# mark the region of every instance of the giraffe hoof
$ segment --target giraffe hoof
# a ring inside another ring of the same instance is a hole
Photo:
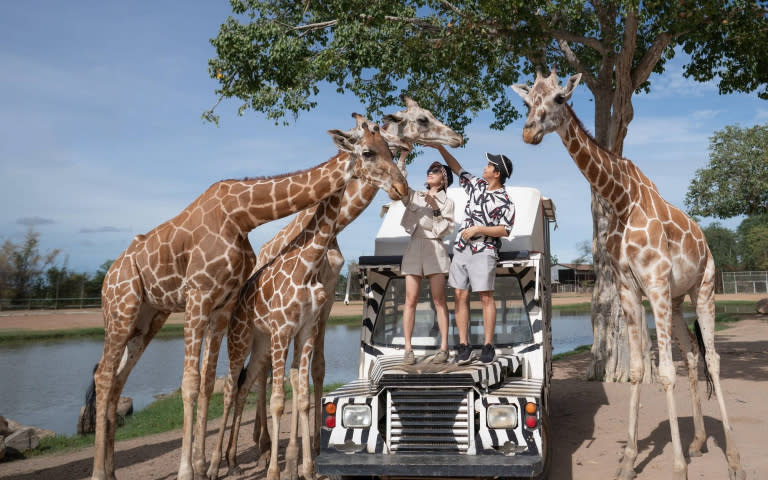
[[[243,472],[239,465],[234,465],[230,467],[229,468],[227,472],[227,476],[232,475],[241,475]]]
[[[688,452],[688,454],[690,458],[703,456],[702,455],[702,451],[699,449],[690,449]]]
[[[729,469],[729,480],[743,480],[747,479],[745,471],[739,467],[740,468],[734,469]]]
[[[617,469],[616,476],[616,480],[631,480],[636,477],[636,473],[632,467],[621,466]]]

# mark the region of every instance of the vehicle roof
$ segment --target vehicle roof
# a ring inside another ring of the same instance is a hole
[[[515,220],[511,234],[502,239],[501,251],[532,251],[544,252],[546,248],[545,230],[549,226],[544,222],[555,221],[555,206],[551,199],[542,196],[538,189],[527,187],[509,187],[505,188],[515,207]],[[411,237],[400,224],[405,208],[403,202],[397,201],[389,204],[375,241],[375,256],[385,256],[402,255]],[[458,230],[464,219],[464,210],[468,196],[462,188],[454,187],[447,190],[448,197],[454,202],[456,226],[453,232],[444,239],[445,245],[450,248],[454,243]]]

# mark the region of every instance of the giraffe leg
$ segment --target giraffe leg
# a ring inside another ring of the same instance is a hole
[[[291,337],[287,332],[273,332],[271,342],[272,372],[273,370],[272,390],[270,400],[270,409],[272,416],[272,440],[270,461],[267,473],[267,480],[279,480],[280,476],[280,469],[278,461],[279,441],[280,422],[284,409],[285,396],[284,385],[285,366],[287,353],[287,345]]]
[[[235,311],[232,315],[227,334],[227,349],[229,364],[228,374],[223,397],[223,411],[222,420],[214,447],[211,456],[211,460],[207,474],[213,480],[217,479],[222,452],[223,439],[225,434],[228,416],[234,402],[235,396],[239,394],[239,382],[243,367],[254,332],[248,320],[244,318],[241,311]],[[231,435],[235,435],[235,420],[240,420],[235,416],[233,423]]]
[[[148,343],[160,327],[167,317],[147,307],[142,306],[130,292],[137,291],[138,287],[131,283],[129,293],[119,292],[114,297],[124,296],[129,304],[131,299],[135,302],[121,313],[111,307],[114,300],[105,302],[103,310],[106,329],[103,355],[94,375],[94,384],[96,395],[96,425],[95,436],[94,469],[92,479],[115,479],[114,442],[117,420],[116,410],[119,397],[128,375]]]
[[[694,427],[694,438],[689,447],[688,453],[690,457],[702,456],[701,449],[706,439],[706,435],[698,387],[698,360],[699,350],[692,338],[692,335],[683,317],[682,310],[683,296],[672,300],[672,334],[682,353],[688,372]]]
[[[260,458],[262,457],[269,458],[271,450],[271,440],[268,428],[267,419],[267,407],[266,394],[267,390],[266,386],[269,375],[269,356],[268,352],[269,348],[267,346],[264,356],[266,360],[262,362],[262,366],[258,372],[255,385],[256,405],[256,413],[253,432],[253,440],[256,444],[257,454]]]
[[[294,362],[289,372],[292,394],[291,404],[292,406],[290,417],[291,422],[290,427],[289,442],[286,448],[284,457],[285,461],[285,478],[292,480],[297,480],[298,476],[298,445],[297,438],[298,432],[299,406],[298,402],[299,392],[299,371]],[[294,351],[298,349],[299,345],[294,344]]]
[[[726,443],[726,455],[728,463],[730,480],[743,480],[747,477],[740,463],[740,455],[733,442],[731,435],[732,429],[730,425],[720,382],[720,358],[715,349],[714,337],[715,333],[714,278],[714,264],[710,258],[704,279],[696,297],[696,309],[701,335],[701,339],[704,345],[706,366],[711,377],[721,414]]]
[[[637,439],[640,387],[644,374],[644,365],[642,357],[641,335],[642,329],[639,322],[644,321],[642,303],[639,295],[628,283],[622,282],[620,289],[621,302],[627,322],[628,339],[630,356],[630,377],[631,387],[629,407],[628,432],[627,442],[619,468],[615,477],[620,480],[629,480],[635,478],[634,465],[638,454]]]
[[[202,384],[198,395],[196,420],[192,451],[193,467],[196,478],[207,478],[205,455],[205,448],[209,403],[216,377],[216,367],[218,360],[221,343],[232,310],[231,306],[215,310],[211,316],[206,335],[203,352],[203,359],[201,373]]]
[[[185,341],[185,355],[182,382],[181,388],[184,414],[182,443],[178,475],[178,480],[194,480],[194,473],[192,462],[192,450],[195,406],[200,390],[200,359],[202,342],[208,317],[203,311],[203,299],[200,290],[189,290],[187,298],[184,333]]]
[[[314,351],[312,357],[311,370],[314,392],[314,414],[313,433],[312,450],[316,456],[319,452],[320,444],[320,433],[322,418],[322,402],[325,371],[326,366],[324,352],[324,338],[327,322],[330,312],[332,302],[327,301],[320,314],[317,323],[317,332]]]
[[[309,398],[309,370],[310,364],[313,354],[315,340],[317,337],[317,330],[312,328],[313,331],[305,343],[302,349],[299,365],[298,378],[298,391],[294,390],[294,396],[298,396],[298,410],[293,413],[299,416],[299,425],[301,429],[302,441],[302,472],[305,479],[310,479],[314,478],[314,467],[312,449],[312,445],[313,437],[311,433],[309,418],[310,403]],[[295,349],[299,346],[295,344]]]
[[[243,410],[247,396],[254,382],[262,373],[266,368],[266,363],[267,359],[264,353],[268,348],[265,338],[255,338],[251,352],[251,359],[245,371],[246,374],[242,381],[238,380],[238,391],[235,400],[235,404],[233,416],[233,426],[227,451],[227,458],[229,469],[229,473],[239,473],[240,470],[237,464],[237,444],[242,417]]]
[[[684,457],[680,437],[678,419],[674,395],[674,390],[676,374],[672,356],[672,309],[670,292],[668,283],[654,283],[650,280],[646,280],[647,292],[655,320],[659,360],[659,381],[665,391],[673,452],[673,461],[672,478],[676,480],[687,480],[687,463]]]

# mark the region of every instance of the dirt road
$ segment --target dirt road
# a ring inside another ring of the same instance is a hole
[[[552,390],[553,465],[550,478],[554,480],[611,479],[616,469],[626,437],[629,385],[582,381],[588,360],[587,354],[555,362]],[[752,316],[717,334],[717,348],[721,358],[721,378],[735,443],[748,479],[768,479],[768,460],[763,443],[768,426],[768,318]],[[639,427],[639,455],[636,466],[638,480],[668,479],[672,463],[670,437],[664,395],[659,386],[644,386],[642,391]],[[173,431],[118,443],[116,457],[119,479],[175,479],[180,453],[181,431]],[[88,448],[77,452],[38,457],[19,461],[0,463],[0,478],[52,480],[84,479],[90,477],[93,449]],[[704,398],[703,409],[708,437],[703,457],[689,459],[688,479],[727,479],[724,438],[717,401]],[[247,421],[240,438],[240,456],[243,474],[235,478],[265,478],[265,464],[257,460],[253,443],[250,438],[254,414],[250,410],[245,417]],[[693,436],[693,429],[686,377],[682,364],[678,361],[678,375],[675,391],[684,451]],[[210,450],[219,421],[212,421],[207,444]],[[284,421],[280,434],[284,445],[288,427]]]

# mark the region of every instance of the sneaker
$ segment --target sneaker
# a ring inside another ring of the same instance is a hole
[[[485,363],[490,363],[494,360],[495,356],[495,350],[493,344],[485,344],[482,349],[480,357],[480,362]]]
[[[457,352],[456,363],[462,365],[468,363],[471,361],[470,359],[472,351],[472,348],[466,344],[460,343],[457,348]]]
[[[415,356],[413,350],[406,350],[404,354],[403,360],[403,364],[407,365],[411,365],[415,364]]]
[[[431,363],[437,364],[441,364],[446,363],[447,359],[448,361],[449,354],[447,350],[442,350],[442,349],[432,358]]]

